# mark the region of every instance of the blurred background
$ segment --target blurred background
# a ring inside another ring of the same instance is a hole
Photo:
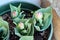
[[[52,7],[56,10],[57,13],[60,17],[60,0],[47,0],[48,1],[50,2]],[[41,3],[41,0],[31,0],[33,1],[29,0],[19,0],[21,1],[31,2],[32,3],[40,7]],[[1,5],[8,2],[14,1],[16,0],[0,0],[0,5]],[[45,0],[43,0],[45,1],[47,1]],[[17,1],[18,1],[18,0],[17,0]]]
[[[58,15],[60,16],[60,0],[49,0],[49,1],[54,9],[55,9]]]

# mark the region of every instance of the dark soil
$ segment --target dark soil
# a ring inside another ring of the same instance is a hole
[[[2,16],[4,20],[6,20],[9,24],[10,35],[9,39],[12,40],[19,40],[19,37],[15,35],[15,31],[14,30],[15,24],[14,24],[12,19],[11,19],[10,15],[6,14]]]
[[[38,31],[35,30],[34,33],[34,40],[48,40],[49,35],[50,31],[49,29],[51,28],[46,29],[48,30],[38,32]]]
[[[14,32],[15,24],[14,25],[13,21],[10,15],[10,12],[7,12],[7,14],[2,15],[3,19],[9,23],[10,36],[9,39],[12,40],[19,40],[19,37],[15,35],[15,30]],[[42,32],[37,32],[39,31],[34,30],[34,40],[48,40],[50,29],[49,31],[49,27],[48,29]],[[24,10],[25,11],[24,14],[26,14],[25,18],[29,18],[33,16],[32,15],[30,11],[26,12],[28,11]],[[28,14],[27,15],[27,13],[28,13]]]

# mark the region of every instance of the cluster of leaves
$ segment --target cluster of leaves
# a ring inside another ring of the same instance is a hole
[[[0,38],[3,40],[8,40],[9,32],[9,26],[7,22],[2,19],[2,17],[0,17]]]
[[[41,31],[41,30],[44,30],[48,28],[52,20],[52,8],[51,7],[48,7],[48,8],[42,8],[36,11],[33,13],[33,17],[32,18],[28,18],[28,19],[27,18],[24,18],[27,15],[23,14],[24,11],[21,11],[21,4],[18,7],[15,7],[16,6],[10,5],[10,9],[11,9],[11,16],[13,20],[13,22],[16,25],[15,32],[16,35],[20,37],[23,37],[25,39],[25,37],[22,36],[33,36],[34,33],[34,26],[36,28],[37,31]],[[23,40],[21,39],[21,40]],[[28,37],[27,37],[28,38]],[[28,40],[28,39],[27,40]]]
[[[37,31],[42,31],[47,29],[51,23],[52,21],[52,8],[50,7],[46,7],[48,8],[42,8],[34,12],[34,13],[33,17],[35,22],[34,25],[35,23],[34,27],[35,27]]]
[[[11,11],[11,16],[13,20],[13,22],[16,26],[15,30],[15,34],[20,37],[22,36],[26,36],[24,35],[28,36],[32,36],[34,31],[33,23],[33,19],[31,18],[27,19],[26,17],[24,20],[25,14],[23,14],[24,11],[21,12],[21,4],[17,7],[16,7],[12,5],[10,5]]]
[[[22,14],[24,11],[21,12],[21,4],[17,7],[14,6],[10,4],[11,14],[11,16],[14,22],[17,23],[21,20],[20,19],[24,18],[25,14]]]

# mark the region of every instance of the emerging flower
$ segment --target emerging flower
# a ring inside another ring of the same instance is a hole
[[[15,34],[20,37],[25,36],[32,36],[34,34],[34,30],[32,29],[34,29],[33,25],[34,27],[33,23],[33,19],[20,19],[20,21],[16,26],[15,30]]]
[[[50,7],[46,7],[48,8],[43,8],[39,9],[35,12],[33,17],[35,21],[35,26],[34,26],[38,32],[39,31],[41,30],[42,31],[47,29],[51,23],[52,21],[52,8]]]
[[[15,10],[13,13],[12,11],[12,16],[15,17],[17,17],[18,14]]]
[[[21,21],[18,25],[18,26],[20,29],[24,29],[24,25]]]
[[[21,4],[17,7],[10,4],[11,14],[11,16],[13,20],[13,22],[18,23],[21,18],[22,20],[25,16],[26,15],[22,13],[25,11],[21,11]],[[17,20],[17,21],[16,22],[16,20]]]
[[[39,20],[43,18],[43,14],[40,12],[36,13],[35,12],[35,17],[38,21]]]

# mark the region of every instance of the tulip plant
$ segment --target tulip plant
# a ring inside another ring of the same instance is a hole
[[[8,40],[9,36],[9,26],[7,22],[2,19],[2,17],[0,17],[0,39],[3,40]]]
[[[16,35],[20,36],[21,37],[21,36],[32,36],[33,35],[33,31],[35,31],[33,30],[33,25],[32,25],[33,24],[32,19],[28,19],[28,20],[27,19],[20,19],[20,22],[18,24],[16,24],[16,31],[15,32],[16,32]],[[19,33],[20,33],[20,34]],[[18,34],[19,34],[19,35]]]
[[[11,16],[13,20],[13,22],[16,26],[15,30],[15,34],[20,37],[27,36],[33,36],[34,34],[34,26],[36,30],[39,31],[44,30],[48,28],[52,20],[52,8],[50,7],[46,8],[42,8],[34,12],[33,11],[33,16],[30,18],[23,18],[27,15],[23,14],[24,11],[21,11],[21,4],[17,7],[14,6],[10,4],[11,14]],[[27,40],[29,40],[28,38]]]
[[[35,23],[34,22],[34,27],[35,27],[37,31],[42,31],[47,29],[52,21],[52,8],[50,7],[46,8],[42,8],[34,12],[33,16]]]
[[[21,12],[21,7],[20,6],[22,5],[20,5],[17,7],[16,7],[12,5],[10,5],[11,11],[11,16],[13,20],[13,22],[16,26],[15,30],[15,34],[20,37],[23,36],[32,36],[34,32],[34,28],[33,25],[34,27],[33,20],[32,18],[27,19],[26,17],[24,20],[25,14],[23,14],[24,11]]]
[[[22,14],[24,11],[21,12],[21,4],[17,7],[14,6],[10,4],[11,14],[11,16],[14,22],[17,23],[18,23],[20,19],[24,18],[25,14]]]

